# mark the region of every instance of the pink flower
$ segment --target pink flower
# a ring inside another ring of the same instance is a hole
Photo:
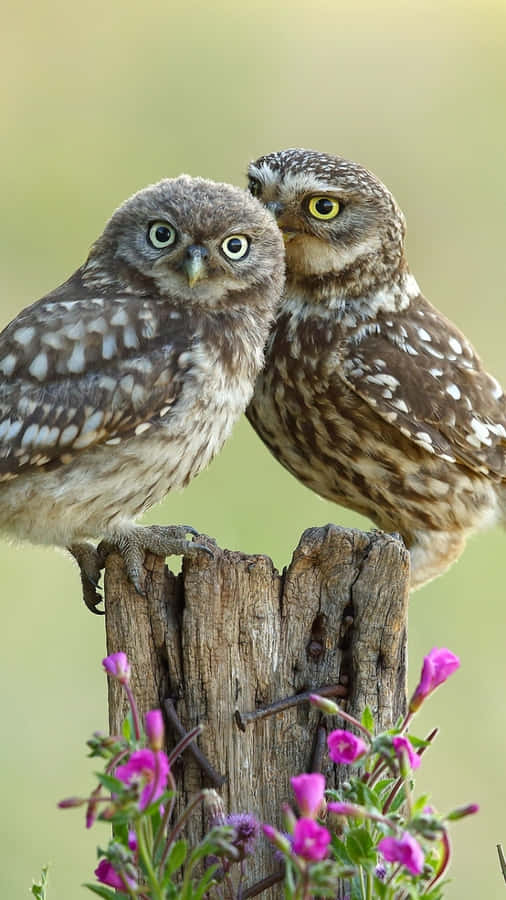
[[[94,872],[97,880],[106,885],[124,891],[125,887],[125,883],[109,861],[103,858]],[[136,889],[137,885],[136,880],[125,875],[125,880],[132,889]]]
[[[295,825],[292,848],[294,853],[298,856],[309,861],[319,861],[323,859],[327,856],[328,848],[331,838],[330,832],[325,828],[309,818],[300,818]]]
[[[424,854],[419,844],[408,832],[404,832],[401,838],[387,837],[383,838],[379,843],[377,848],[386,861],[393,862],[399,862],[414,875],[418,875],[422,872],[424,864]]]
[[[434,648],[424,658],[420,680],[411,699],[409,709],[411,713],[415,712],[420,706],[423,701],[432,691],[446,680],[454,671],[460,667],[460,661],[458,657],[449,650],[445,648]]]
[[[324,799],[325,779],[323,775],[319,773],[313,773],[311,774],[303,774],[291,778],[291,783],[295,796],[296,801],[302,816],[312,818],[316,817]]]
[[[154,751],[162,750],[164,737],[164,725],[162,713],[160,709],[156,709],[147,712],[145,716],[145,728],[150,748]]]
[[[110,655],[103,659],[102,663],[106,672],[122,684],[126,684],[129,680],[131,668],[126,655],[124,652],[119,652]]]
[[[397,756],[401,763],[401,768],[403,763],[403,757],[407,757],[407,760],[411,769],[417,769],[420,765],[421,759],[415,751],[411,744],[410,740],[406,737],[401,735],[402,736],[397,736],[392,739],[392,743]]]
[[[169,769],[169,764],[166,754],[161,751],[155,753],[148,748],[133,752],[127,764],[116,767],[115,776],[126,784],[137,784],[141,790],[139,805],[140,812],[162,795],[166,787]]]
[[[329,754],[332,760],[337,763],[347,764],[351,764],[366,753],[368,748],[365,742],[351,732],[344,730],[338,729],[331,732],[328,736],[327,741],[329,750]]]

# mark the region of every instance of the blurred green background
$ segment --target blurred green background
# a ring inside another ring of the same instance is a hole
[[[20,0],[3,5],[0,60],[1,120],[1,324],[64,279],[79,265],[113,209],[133,191],[164,176],[187,172],[243,185],[246,162],[264,152],[297,145],[333,152],[362,161],[390,186],[408,217],[410,263],[427,296],[460,325],[479,349],[491,371],[504,382],[506,172],[505,159],[506,9],[504,1],[385,0],[344,4],[331,0],[243,4],[233,0],[174,2]],[[104,651],[103,621],[89,615],[81,603],[77,572],[61,552],[0,544],[3,601],[0,690],[3,731],[0,747],[1,830],[0,897],[24,898],[43,863],[50,862],[50,900],[69,900],[86,895],[80,884],[91,877],[97,841],[106,842],[106,828],[85,833],[82,812],[56,810],[57,799],[90,788],[92,765],[84,759],[83,742],[92,730],[106,725],[106,685],[99,663]],[[479,816],[456,825],[450,900],[504,895],[494,844],[504,839],[505,671],[504,535],[497,530],[475,538],[454,570],[413,597],[410,616],[410,685],[416,682],[423,654],[434,645],[447,646],[462,657],[462,669],[430,703],[419,730],[441,725],[441,736],[424,761],[420,782],[441,811],[470,800],[482,804]],[[270,554],[279,567],[287,563],[304,527],[331,522],[368,527],[363,520],[313,496],[275,463],[244,420],[218,459],[188,489],[152,512],[148,521],[192,523],[226,547]]]

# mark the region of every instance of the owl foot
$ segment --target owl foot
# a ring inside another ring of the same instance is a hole
[[[142,585],[144,557],[147,551],[163,558],[170,555],[193,556],[201,551],[213,556],[213,551],[203,544],[187,539],[187,534],[197,536],[198,532],[190,526],[162,526],[154,525],[145,527],[139,526],[127,533],[123,533],[109,541],[104,541],[99,544],[98,552],[104,560],[109,553],[116,552],[120,554],[123,559],[127,575],[138,594],[145,595]]]
[[[67,548],[79,566],[84,602],[87,608],[95,615],[103,615],[105,612],[97,607],[103,600],[99,587],[100,575],[105,562],[105,556],[96,548],[91,543],[84,542],[71,545]]]

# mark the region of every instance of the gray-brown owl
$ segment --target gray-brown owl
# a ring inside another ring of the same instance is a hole
[[[284,282],[283,241],[271,215],[257,200],[238,188],[184,175],[164,180],[135,194],[115,212],[84,263],[65,283],[22,312],[0,334],[0,528],[14,538],[67,547],[80,564],[86,604],[93,610],[100,598],[95,587],[101,560],[87,538],[104,538],[122,553],[130,579],[139,590],[144,551],[162,555],[195,552],[196,545],[186,539],[190,527],[136,527],[134,520],[172,489],[184,487],[218,452],[252,395],[254,381],[263,363],[263,350]]]
[[[459,556],[471,531],[506,520],[506,400],[499,383],[487,372],[466,337],[425,299],[408,267],[404,248],[405,220],[391,193],[374,175],[356,163],[314,151],[291,149],[261,157],[249,166],[249,190],[275,214],[286,243],[287,282],[274,329],[266,349],[266,367],[257,380],[254,397],[247,412],[250,422],[277,459],[306,485],[324,497],[368,516],[384,530],[400,532],[411,552],[412,586],[417,587],[441,573]]]

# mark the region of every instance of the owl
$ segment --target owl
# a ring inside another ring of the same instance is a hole
[[[99,538],[122,554],[130,580],[140,592],[145,550],[161,555],[193,553],[197,545],[186,537],[194,531],[188,526],[136,526],[135,519],[170,491],[185,486],[215,457],[251,398],[254,382],[263,364],[265,344],[284,282],[284,244],[271,214],[255,199],[239,188],[184,175],[164,180],[133,195],[112,216],[81,267],[66,282],[23,311],[0,333],[0,528],[9,537],[68,548],[80,566],[85,602],[93,612],[101,598],[96,588],[104,558],[89,541]]]
[[[411,587],[416,588],[443,572],[460,554],[470,533],[506,519],[506,400],[500,385],[484,368],[476,352],[463,334],[425,299],[409,269],[404,247],[405,219],[389,190],[370,172],[354,162],[315,151],[290,149],[262,156],[249,166],[249,189],[275,216],[285,241],[287,281],[275,324],[266,348],[266,365],[258,379],[246,416],[275,457],[302,482],[323,497],[364,514],[384,530],[400,532],[411,554]]]

